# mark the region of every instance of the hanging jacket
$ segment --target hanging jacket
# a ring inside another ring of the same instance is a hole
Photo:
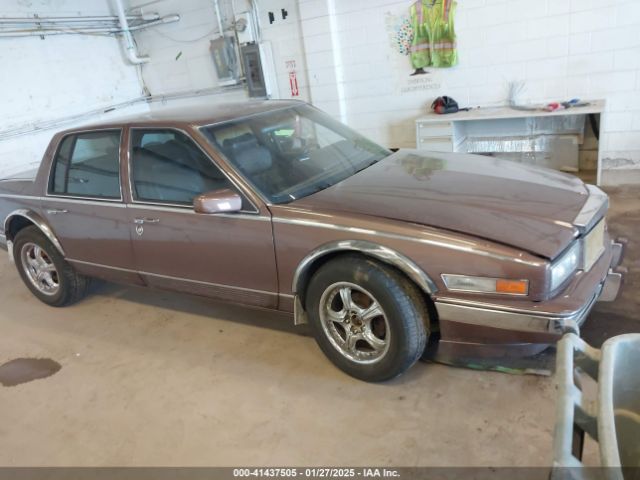
[[[455,0],[418,0],[410,8],[410,15],[414,36],[410,51],[410,57],[413,68],[424,68],[430,66],[442,68],[452,67],[457,64],[457,48],[454,21],[456,6]]]

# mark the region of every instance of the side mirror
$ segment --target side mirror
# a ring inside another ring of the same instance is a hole
[[[199,195],[194,198],[194,212],[202,214],[211,214],[237,212],[242,209],[242,199],[240,195],[234,191],[229,189],[222,189],[209,192]]]

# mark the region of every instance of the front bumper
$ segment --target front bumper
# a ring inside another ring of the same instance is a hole
[[[530,312],[507,311],[488,309],[481,307],[459,304],[436,302],[440,322],[449,321],[482,327],[493,328],[522,332],[562,334],[566,332],[577,332],[598,299],[603,289],[605,281],[597,286],[598,287],[592,298],[579,310],[568,315],[561,316],[539,312],[534,313]]]
[[[543,302],[520,309],[515,303],[506,305],[486,304],[470,299],[437,298],[435,302],[440,324],[441,342],[462,345],[507,345],[548,344],[555,343],[562,334],[568,332],[579,333],[580,327],[597,301],[613,301],[619,293],[623,279],[623,272],[617,268],[624,256],[624,242],[615,240],[597,265],[573,286],[570,292],[549,303]]]

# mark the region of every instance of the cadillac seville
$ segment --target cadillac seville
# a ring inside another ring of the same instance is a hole
[[[605,218],[609,200],[601,190],[564,173],[481,156],[402,150],[394,153],[372,142],[308,104],[290,101],[256,101],[204,109],[173,109],[65,131],[54,135],[37,172],[0,180],[0,237],[26,286],[39,300],[56,308],[82,300],[91,278],[189,293],[250,306],[291,312],[296,324],[308,323],[320,348],[335,365],[352,376],[368,381],[383,381],[403,373],[421,357],[442,358],[529,356],[544,350],[567,331],[577,332],[596,301],[615,299],[623,276],[615,270],[623,255],[623,244],[610,239]]]

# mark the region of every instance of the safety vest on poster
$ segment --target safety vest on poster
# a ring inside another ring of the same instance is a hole
[[[420,69],[427,67],[437,67],[442,68],[451,67],[457,64],[457,58],[456,39],[454,25],[454,18],[456,6],[455,0],[418,0],[410,7],[410,15],[413,31],[413,40],[410,49],[410,57],[413,68]]]

